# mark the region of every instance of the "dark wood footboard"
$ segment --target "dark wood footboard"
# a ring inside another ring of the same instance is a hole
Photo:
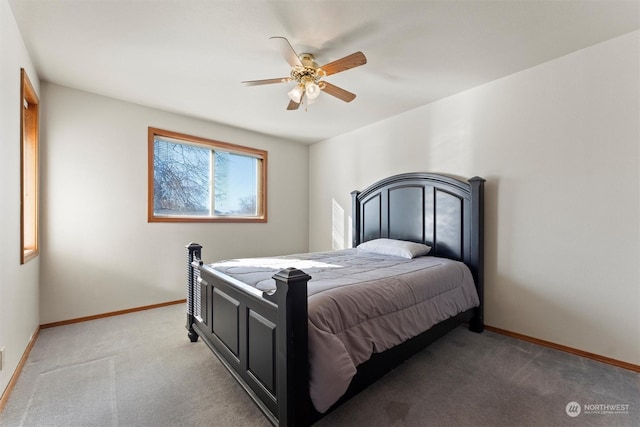
[[[194,242],[187,246],[188,267],[187,313],[187,326],[189,338],[194,341],[201,337],[274,425],[285,426],[304,426],[309,424],[309,410],[311,406],[309,395],[307,285],[310,276],[296,269],[285,269],[274,275],[277,290],[272,294],[267,294],[210,268],[202,263],[201,253],[202,247]]]

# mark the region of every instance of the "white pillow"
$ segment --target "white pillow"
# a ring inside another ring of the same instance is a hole
[[[368,252],[402,257],[411,259],[420,256],[427,255],[431,248],[431,247],[423,244],[407,241],[398,240],[383,238],[368,241],[357,246],[357,249]]]

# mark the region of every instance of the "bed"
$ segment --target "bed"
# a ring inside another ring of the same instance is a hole
[[[273,424],[283,426],[301,426],[313,423],[411,356],[456,327],[466,323],[473,332],[483,331],[483,225],[484,179],[475,177],[465,182],[445,175],[425,173],[408,173],[388,177],[361,191],[352,192],[352,248],[340,251],[293,255],[282,257],[230,260],[209,264],[203,262],[201,245],[194,243],[187,245],[187,330],[191,341],[203,340]],[[424,288],[428,276],[435,278],[434,285]],[[334,321],[335,312],[344,316]],[[370,300],[372,305],[366,309],[364,302]]]

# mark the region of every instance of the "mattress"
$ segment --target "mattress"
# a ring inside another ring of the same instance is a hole
[[[238,259],[213,263],[211,267],[245,283],[267,292],[275,290],[273,275],[284,268],[293,267],[303,271],[312,277],[308,284],[309,347],[310,369],[310,397],[318,412],[325,412],[345,393],[359,365],[369,359],[373,353],[382,352],[415,336],[440,322],[479,305],[479,300],[470,270],[463,263],[444,258],[426,256],[410,259],[368,252],[357,249],[347,249],[339,251],[290,255],[281,257]]]

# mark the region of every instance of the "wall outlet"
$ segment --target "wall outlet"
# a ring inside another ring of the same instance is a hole
[[[0,348],[0,370],[2,370],[4,366],[4,353],[5,347],[3,346],[1,347]]]

